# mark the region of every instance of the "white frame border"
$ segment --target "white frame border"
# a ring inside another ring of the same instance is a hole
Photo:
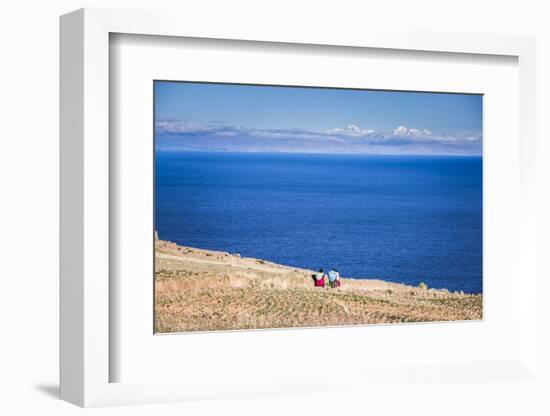
[[[215,19],[208,25],[190,15],[101,9],[82,9],[61,17],[61,118],[60,237],[61,251],[60,270],[60,394],[62,399],[81,406],[99,406],[180,401],[212,398],[299,393],[309,393],[316,375],[282,375],[262,384],[254,380],[222,388],[211,380],[191,380],[183,382],[109,383],[109,223],[109,33],[116,33],[292,43],[511,56],[518,58],[520,91],[519,126],[520,192],[521,196],[519,250],[519,269],[522,275],[522,286],[518,288],[520,355],[517,361],[474,364],[457,369],[447,364],[442,365],[466,380],[473,367],[499,373],[504,369],[516,379],[533,378],[536,370],[536,191],[535,181],[536,139],[536,117],[535,40],[531,37],[480,34],[360,29],[350,27],[331,31],[325,27],[309,27],[307,32],[300,28],[284,26],[284,31],[275,23],[250,19],[237,25],[222,18]],[[385,368],[368,373],[355,372],[341,388],[346,389],[355,383],[374,383],[382,378]],[[438,371],[432,367],[422,369],[425,378]]]

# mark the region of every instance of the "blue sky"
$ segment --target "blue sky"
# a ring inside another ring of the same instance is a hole
[[[481,154],[482,132],[482,97],[477,95],[289,87],[173,82],[155,81],[155,100],[157,149],[166,150],[313,152],[322,153],[425,154]]]

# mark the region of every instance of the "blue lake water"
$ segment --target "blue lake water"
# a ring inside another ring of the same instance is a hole
[[[430,287],[475,293],[482,292],[482,158],[478,157],[379,156],[186,152],[156,152],[156,227],[162,239],[193,247],[226,251],[288,265],[312,269],[337,267],[343,277],[374,278],[413,285],[424,282]]]

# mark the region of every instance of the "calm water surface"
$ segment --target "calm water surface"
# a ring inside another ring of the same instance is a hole
[[[482,157],[443,157],[316,155],[194,152],[156,152],[156,227],[162,239],[189,246],[240,253],[246,256],[309,269],[337,267],[344,277],[375,278],[414,285],[423,281],[430,287],[477,293],[482,292]]]

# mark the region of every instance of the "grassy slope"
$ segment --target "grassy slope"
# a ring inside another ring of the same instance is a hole
[[[342,279],[342,287],[338,289],[315,288],[311,277],[312,271],[289,267],[251,258],[245,258],[227,253],[178,246],[170,242],[158,241],[156,245],[155,310],[155,332],[175,332],[237,329],[349,325],[383,323],[439,321],[482,319],[482,295],[461,294],[431,289],[427,290],[376,280]]]

